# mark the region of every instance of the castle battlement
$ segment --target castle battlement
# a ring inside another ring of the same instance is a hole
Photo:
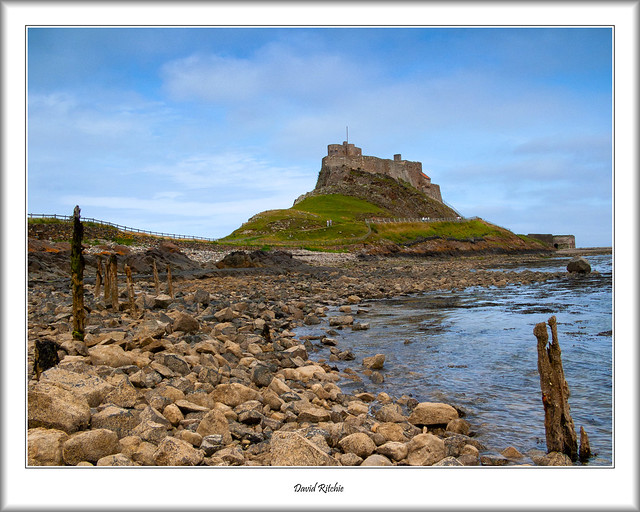
[[[322,167],[323,171],[319,177],[316,189],[332,181],[332,171],[340,171],[335,177],[339,180],[338,176],[349,170],[357,170],[389,176],[397,180],[405,181],[428,196],[441,202],[442,200],[439,186],[431,183],[431,179],[422,170],[422,163],[402,159],[401,154],[395,154],[392,160],[370,156],[362,155],[362,149],[345,141],[341,144],[328,144],[327,156],[322,159]]]

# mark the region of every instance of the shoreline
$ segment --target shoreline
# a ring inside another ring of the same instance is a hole
[[[491,465],[522,464],[522,459],[495,453],[467,436],[473,427],[448,405],[437,419],[427,419],[418,402],[406,396],[392,397],[364,392],[346,396],[336,384],[341,376],[326,362],[314,361],[312,340],[297,339],[291,330],[299,326],[334,322],[326,317],[328,309],[343,308],[341,328],[360,328],[347,308],[373,299],[388,298],[434,290],[447,290],[476,286],[495,286],[552,279],[563,273],[490,271],[497,261],[527,260],[541,256],[475,256],[457,259],[378,258],[364,261],[339,253],[299,254],[284,266],[256,268],[253,272],[216,273],[193,279],[175,272],[175,299],[156,294],[151,276],[137,278],[135,285],[138,315],[131,315],[126,307],[116,313],[90,290],[84,290],[90,311],[85,350],[69,338],[69,314],[63,282],[29,284],[29,361],[33,364],[33,342],[46,338],[56,340],[67,355],[38,382],[29,380],[30,404],[36,404],[62,389],[89,397],[83,423],[62,430],[30,406],[30,427],[39,428],[33,443],[60,444],[58,462],[69,464],[61,448],[86,435],[111,436],[107,431],[119,433],[103,465],[173,465],[177,461],[166,454],[179,449],[190,465],[335,465]],[[362,361],[353,361],[354,373],[361,373],[363,385],[380,368],[367,368]],[[535,460],[542,465],[568,463],[560,457],[538,453]],[[438,460],[425,459],[428,445],[442,455]],[[310,450],[314,458],[295,459],[296,450]],[[65,395],[70,405],[78,406],[76,397]],[[335,357],[350,357],[336,348]],[[330,337],[317,341],[330,345]]]

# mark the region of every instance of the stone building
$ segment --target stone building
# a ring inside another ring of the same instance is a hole
[[[386,175],[398,180],[403,180],[435,200],[442,202],[441,194],[439,185],[431,183],[431,178],[422,172],[422,162],[415,162],[401,159],[401,154],[395,154],[393,160],[363,155],[361,148],[345,141],[341,144],[328,144],[328,151],[322,162],[322,168],[316,188],[328,185],[337,180],[342,178],[347,170],[357,170]]]
[[[541,241],[550,245],[557,249],[575,249],[575,235],[563,235],[541,234],[528,234],[527,236]]]

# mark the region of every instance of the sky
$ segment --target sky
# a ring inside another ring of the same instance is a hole
[[[298,196],[314,188],[328,144],[340,143],[347,137],[367,155],[390,159],[398,152],[407,160],[420,161],[433,183],[440,184],[443,200],[466,217],[477,216],[517,233],[574,234],[579,247],[612,246],[612,34],[610,28],[472,28],[363,27],[343,28],[168,28],[35,28],[28,28],[28,213],[71,215],[75,204],[81,205],[82,215],[141,229],[216,238],[225,236],[262,210],[290,207]]]

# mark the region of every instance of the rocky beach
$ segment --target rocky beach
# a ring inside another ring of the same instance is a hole
[[[388,363],[383,352],[356,360],[349,346],[335,340],[336,332],[368,329],[366,301],[431,291],[535,283],[559,277],[559,272],[493,271],[497,258],[502,263],[538,260],[545,255],[482,255],[435,258],[394,258],[346,253],[322,253],[305,250],[236,252],[164,242],[151,247],[108,244],[85,248],[85,342],[73,338],[68,244],[29,239],[27,383],[28,391],[28,465],[175,466],[453,466],[533,464],[542,465],[571,465],[565,454],[537,452],[524,455],[511,446],[485,446],[474,438],[474,427],[454,404],[420,402],[411,396],[369,392],[368,385],[381,378],[380,372]],[[96,261],[117,254],[119,278],[118,303],[115,308],[96,285]],[[296,336],[295,328],[307,325],[322,327],[323,336]],[[41,347],[53,347],[53,366],[40,369]],[[133,298],[125,282],[125,263],[133,274]],[[343,392],[341,382],[358,382],[358,392]],[[320,348],[330,347],[330,357],[319,357]],[[347,369],[337,370],[336,361],[349,361]],[[152,271],[154,261],[160,274],[157,286]],[[171,287],[165,269],[171,266]]]

